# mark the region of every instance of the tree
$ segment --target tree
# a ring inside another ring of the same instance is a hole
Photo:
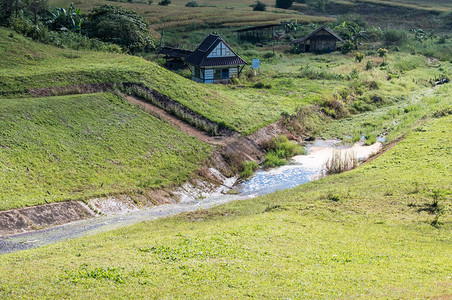
[[[276,0],[276,7],[278,8],[287,9],[291,7],[293,3],[293,0]]]
[[[254,5],[250,5],[253,7],[253,11],[266,11],[266,6],[268,6],[264,3],[258,0]]]
[[[29,9],[33,15],[33,22],[36,26],[38,23],[38,15],[43,12],[47,10],[48,6],[48,0],[29,0],[28,5],[27,5]]]
[[[55,8],[55,12],[50,12],[50,18],[47,22],[49,28],[53,30],[64,31],[70,30],[77,31],[81,29],[84,18],[82,17],[81,10],[75,8],[73,3],[71,3],[67,10],[63,8]]]
[[[133,53],[139,50],[154,48],[155,40],[148,29],[148,24],[146,20],[135,12],[126,10],[119,6],[104,5],[104,6],[98,8],[94,8],[87,17],[84,27],[86,34],[91,38],[97,38],[105,42],[113,43],[122,46],[125,50]]]
[[[349,40],[354,45],[354,49],[358,49],[358,46],[362,44],[361,41],[363,39],[368,39],[366,32],[366,31],[362,30],[359,25],[354,22],[349,22],[345,21],[340,25],[335,27],[335,31],[338,31],[343,39],[345,40]]]
[[[0,3],[0,24],[3,24],[9,26],[10,21],[12,17],[16,18],[20,16],[27,7],[29,5],[29,1],[27,0],[1,0]]]
[[[168,6],[171,2],[171,0],[163,0],[158,3],[158,4],[162,6]]]

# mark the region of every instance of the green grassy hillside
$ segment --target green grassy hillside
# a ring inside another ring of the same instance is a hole
[[[259,56],[262,60],[261,75],[255,76],[248,66],[238,84],[225,86],[197,84],[142,58],[126,55],[95,52],[66,50],[32,42],[5,29],[0,29],[0,59],[5,62],[0,67],[0,94],[14,96],[29,94],[29,89],[47,88],[94,83],[141,83],[170,97],[215,122],[222,123],[242,133],[248,133],[278,120],[282,114],[292,114],[299,108],[309,104],[329,105],[336,99],[346,105],[357,106],[358,112],[374,109],[376,106],[409,99],[410,93],[427,88],[429,79],[441,76],[450,76],[452,68],[449,62],[428,63],[427,57],[415,55],[407,57],[406,53],[389,54],[386,67],[376,68],[383,61],[373,52],[361,63],[356,62],[351,54],[308,55],[276,54],[268,51],[242,50],[242,55],[248,60]],[[366,70],[368,61],[373,65],[372,69]],[[373,99],[382,99],[377,104]]]
[[[207,157],[211,148],[195,139],[179,132],[169,125],[149,115],[138,108],[111,94],[93,94],[85,95],[38,98],[4,99],[0,100],[0,188],[0,210],[42,204],[55,201],[74,200],[116,194],[145,194],[149,190],[183,183],[203,162]]]
[[[112,232],[0,257],[0,295],[6,298],[34,298],[49,297],[83,299],[88,297],[143,298],[221,298],[423,298],[446,297],[452,293],[452,258],[451,179],[452,116],[431,120],[377,159],[350,172],[336,175],[289,190],[250,200],[235,202],[212,209],[145,223]],[[435,190],[439,204],[433,205]]]

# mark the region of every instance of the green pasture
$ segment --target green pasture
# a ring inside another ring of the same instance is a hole
[[[151,116],[120,98],[110,94],[82,95],[39,98],[1,99],[0,104],[0,200],[0,210],[67,200],[82,200],[95,197],[120,194],[145,195],[151,189],[156,189],[183,184],[208,156],[211,148],[196,139],[183,134],[171,126]]]
[[[451,141],[452,119],[451,115],[432,119],[380,157],[352,171],[332,176],[288,190],[251,200],[238,201],[210,209],[145,223],[106,233],[0,257],[0,294],[5,298],[57,298],[86,299],[94,295],[99,298],[196,298],[200,299],[261,298],[440,298],[452,294],[451,185]]]

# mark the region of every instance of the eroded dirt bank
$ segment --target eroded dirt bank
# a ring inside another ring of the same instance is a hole
[[[80,202],[72,201],[66,201],[68,202],[55,203],[37,206],[4,211],[0,211],[0,236],[21,232],[39,229],[45,227],[63,224],[71,221],[75,221],[91,217],[95,215],[87,206]]]

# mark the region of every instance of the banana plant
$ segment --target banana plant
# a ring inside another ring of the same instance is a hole
[[[349,40],[355,45],[355,49],[358,49],[358,46],[362,44],[361,41],[363,39],[368,39],[368,37],[365,30],[361,30],[360,26],[352,22],[349,22],[345,21],[340,25],[335,27],[335,30],[337,30],[341,32],[343,37],[345,37],[345,40]]]
[[[82,24],[84,19],[80,9],[76,9],[73,3],[71,3],[67,10],[63,8],[55,8],[54,12],[49,12],[50,18],[48,23],[51,28],[55,30],[67,31],[69,30],[73,31],[77,31],[81,30]]]

